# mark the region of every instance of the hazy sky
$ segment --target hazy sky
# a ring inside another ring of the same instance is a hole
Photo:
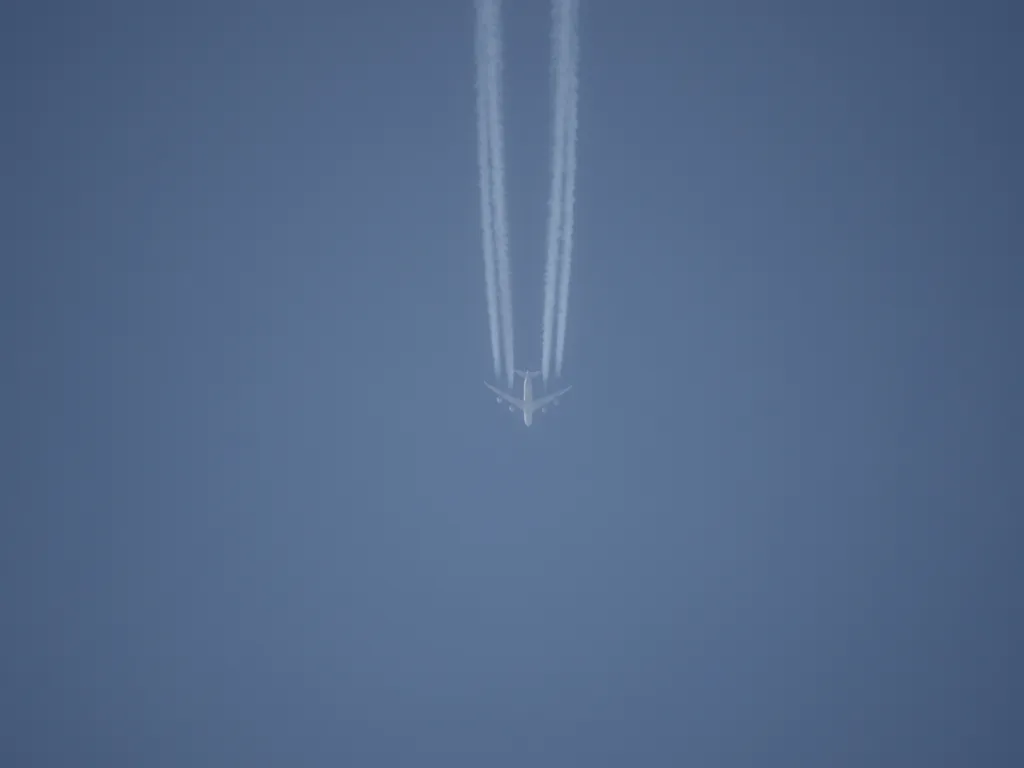
[[[0,545],[4,624],[0,761],[6,766],[532,766],[809,766],[1024,765],[1020,600],[1022,535],[1021,198],[1020,13],[1011,2],[744,3],[582,0],[576,240],[564,379],[574,391],[530,428],[494,401],[480,239],[471,2],[125,2],[24,2],[4,13],[3,319],[5,428]],[[549,4],[516,0],[504,8],[506,160],[517,365],[538,367],[550,157]]]

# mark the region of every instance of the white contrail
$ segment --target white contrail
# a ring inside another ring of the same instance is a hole
[[[566,116],[565,135],[565,168],[564,201],[562,211],[562,247],[560,264],[559,307],[556,354],[556,373],[560,376],[562,370],[568,310],[574,219],[577,129],[578,75],[578,0],[560,0],[564,10],[566,31],[563,39],[567,39],[567,47],[562,62],[565,81]]]
[[[552,72],[555,83],[553,91],[554,108],[551,193],[548,230],[542,339],[542,372],[546,381],[550,374],[553,342],[556,336],[555,363],[556,373],[560,376],[563,363],[571,267],[576,162],[578,55],[578,0],[552,0]],[[557,334],[555,328],[555,307],[558,307]]]
[[[545,383],[549,377],[553,340],[557,272],[562,225],[563,188],[564,182],[565,81],[563,64],[567,29],[563,5],[559,0],[552,0],[552,51],[551,66],[554,83],[553,96],[552,168],[547,241],[547,254],[544,279],[544,296],[542,330],[542,373]]]
[[[501,112],[502,45],[501,34],[501,0],[489,0],[487,4],[489,13],[488,56],[489,105],[488,114],[489,138],[488,143],[491,160],[491,174],[494,234],[504,352],[505,372],[510,390],[514,382],[514,332],[511,283],[508,252],[508,234],[505,191],[503,124]]]
[[[476,0],[476,10],[478,163],[480,167],[481,211],[484,245],[484,256],[493,360],[496,379],[500,376],[503,358],[508,385],[512,387],[514,376],[514,329],[512,309],[511,282],[508,253],[508,236],[504,176],[503,126],[501,112],[502,47],[501,42],[501,0]]]
[[[486,13],[489,0],[483,0],[477,3],[477,19],[475,45],[476,49],[476,96],[479,178],[483,255],[492,356],[495,378],[499,379],[501,368],[501,357],[498,318],[498,297],[495,279],[494,230],[492,218],[490,149],[487,116],[489,81],[488,83],[488,38]]]

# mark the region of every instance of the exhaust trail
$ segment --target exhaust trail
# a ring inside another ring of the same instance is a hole
[[[562,371],[567,323],[574,223],[574,212],[576,177],[576,155],[578,116],[578,0],[560,0],[564,13],[566,47],[562,61],[565,83],[566,115],[565,138],[565,177],[562,215],[563,221],[559,293],[558,301],[559,306],[556,353],[556,373],[560,376]]]
[[[514,328],[512,308],[511,281],[508,252],[508,232],[506,208],[503,127],[501,104],[502,51],[501,36],[501,0],[476,0],[478,161],[480,165],[481,215],[484,243],[485,277],[488,293],[488,306],[495,373],[499,378],[503,362],[509,389],[514,383]]]
[[[562,5],[558,0],[552,0],[552,43],[551,72],[554,83],[553,94],[552,166],[547,243],[547,253],[544,278],[544,295],[542,329],[542,375],[545,382],[549,379],[553,342],[557,273],[562,222],[563,189],[564,183],[565,80],[562,74],[562,60],[564,56],[566,26]]]
[[[486,7],[490,4],[489,0],[482,0],[477,3],[477,17],[475,43],[476,55],[476,101],[478,144],[478,164],[484,270],[493,367],[496,381],[501,375],[501,355],[498,313],[498,294],[495,273],[495,249],[494,226],[492,217],[490,148],[487,114],[490,85],[488,77],[488,39]]]
[[[503,61],[501,29],[501,0],[485,0],[488,12],[488,72],[489,90],[488,117],[491,183],[494,227],[494,234],[505,370],[509,390],[514,385],[514,332],[511,281],[508,252],[508,234],[505,186],[505,171],[501,89]]]
[[[578,0],[552,0],[552,74],[554,81],[553,97],[552,168],[544,291],[544,308],[542,332],[542,372],[545,382],[549,378],[554,344],[556,374],[561,375],[567,321],[575,191],[577,115]],[[557,330],[555,324],[555,308],[558,308]]]

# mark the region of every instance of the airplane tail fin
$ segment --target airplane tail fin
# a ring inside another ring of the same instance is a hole
[[[515,373],[524,378],[528,378],[532,379],[540,375],[542,373],[539,371],[532,371],[515,369]]]

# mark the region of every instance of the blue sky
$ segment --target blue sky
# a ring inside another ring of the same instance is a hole
[[[480,243],[471,2],[26,4],[7,12],[5,295],[9,453],[1,543],[7,627],[5,765],[712,766],[1012,765],[1021,763],[1020,462],[1023,451],[1019,349],[1021,115],[1011,3],[888,3],[815,9],[799,3],[582,2],[576,234],[564,377],[575,389],[528,430],[482,387],[491,370]],[[506,166],[518,364],[537,368],[550,156],[549,6],[528,0],[504,8]]]

